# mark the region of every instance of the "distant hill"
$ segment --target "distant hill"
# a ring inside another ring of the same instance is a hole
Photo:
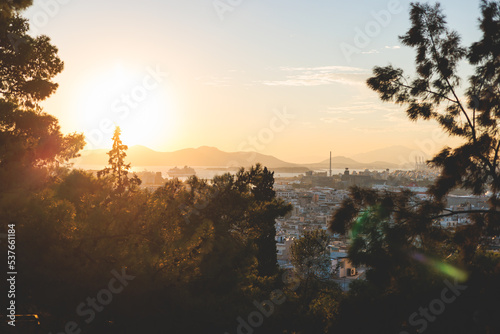
[[[358,169],[376,169],[395,168],[398,166],[392,163],[380,161],[364,163],[365,162],[359,162],[353,159],[347,157],[341,156],[332,157],[332,168],[335,169],[349,168]],[[330,160],[326,159],[318,163],[310,164],[306,164],[305,166],[311,169],[328,169],[330,165]]]
[[[197,148],[192,148],[184,149],[172,152],[159,152],[143,146],[131,146],[127,152],[126,161],[131,163],[134,166],[183,166],[185,165],[193,167],[209,166],[218,167],[239,166],[248,167],[259,162],[265,166],[274,170],[303,172],[309,169],[325,169],[329,168],[329,159],[317,163],[309,164],[297,164],[286,162],[275,157],[254,152],[225,152],[213,147],[204,146]],[[374,169],[395,168],[395,164],[379,161],[370,163],[360,162],[353,159],[341,156],[332,157],[332,168],[338,169],[343,168],[363,169],[368,168]],[[96,150],[82,151],[82,157],[74,160],[77,165],[94,165],[103,166],[107,164],[108,158],[106,149],[100,149]]]
[[[241,166],[247,167],[259,162],[265,166],[272,168],[279,167],[295,167],[300,166],[295,164],[286,162],[269,155],[266,155],[254,152],[224,152],[216,148],[204,146],[197,148],[192,148],[184,149],[172,152],[158,152],[143,146],[134,146],[129,148],[126,160],[134,166],[183,166],[185,165],[193,167],[200,166]],[[79,165],[106,165],[108,159],[107,150],[94,150],[84,151],[81,157],[75,160],[75,163]]]
[[[420,150],[412,149],[404,146],[398,145],[392,146],[363,153],[353,155],[352,158],[357,161],[364,163],[367,163],[375,161],[382,161],[391,163],[400,166],[401,164],[409,162],[409,163],[414,164],[415,160],[415,157],[421,157],[425,159],[429,159],[431,157]]]

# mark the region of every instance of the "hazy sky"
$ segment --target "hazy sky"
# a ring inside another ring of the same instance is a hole
[[[329,151],[346,156],[392,145],[403,145],[437,150],[446,142],[432,133],[437,128],[430,123],[406,121],[403,109],[379,102],[376,94],[368,89],[364,83],[374,66],[390,64],[412,70],[414,51],[401,45],[397,38],[409,28],[408,12],[409,2],[394,0],[333,1],[253,0],[119,0],[34,0],[34,6],[25,12],[35,34],[46,34],[52,39],[65,63],[65,71],[55,79],[61,84],[58,90],[44,105],[47,111],[59,118],[64,132],[85,132],[89,148],[109,148],[113,125],[121,125],[125,144],[141,144],[163,152],[206,145],[227,151],[254,150],[293,162],[309,162],[328,157]],[[478,38],[478,1],[441,0],[451,26],[461,34],[466,46]]]

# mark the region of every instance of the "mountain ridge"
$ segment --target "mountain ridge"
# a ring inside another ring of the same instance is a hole
[[[351,158],[362,163],[369,162],[377,161],[377,160],[381,161],[395,164],[399,165],[406,162],[409,163],[414,163],[416,158],[423,158],[427,161],[431,156],[420,149],[414,149],[401,145],[394,145],[386,147],[382,148],[373,150],[367,152],[354,154]]]
[[[214,167],[248,167],[258,162],[269,168],[278,168],[305,167],[311,169],[328,169],[330,165],[330,160],[328,159],[315,163],[290,163],[273,156],[250,151],[226,152],[215,147],[207,146],[202,146],[195,148],[187,148],[170,152],[161,152],[141,145],[130,146],[127,152],[127,156],[126,160],[134,166],[183,166],[185,165],[193,167],[209,166]],[[403,168],[394,163],[385,161],[361,162],[349,157],[341,156],[334,156],[332,159],[332,168],[336,169],[343,168],[363,169],[366,168],[376,169],[395,168]],[[77,165],[106,165],[108,161],[107,149],[84,150],[81,157],[72,161]]]

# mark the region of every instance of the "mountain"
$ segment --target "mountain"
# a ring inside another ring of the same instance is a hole
[[[398,166],[392,163],[381,161],[363,163],[365,162],[359,162],[353,159],[347,157],[341,156],[332,157],[332,168],[335,169],[351,168],[354,169],[378,169],[395,168]],[[318,163],[303,165],[311,169],[328,169],[330,165],[330,159],[326,159]]]
[[[216,167],[241,166],[248,167],[259,162],[263,165],[271,169],[278,170],[294,170],[303,172],[307,169],[329,169],[329,159],[317,163],[309,164],[297,164],[286,162],[275,157],[254,152],[225,152],[213,147],[204,146],[197,148],[192,148],[184,149],[172,152],[158,152],[146,147],[137,145],[130,147],[127,153],[126,161],[135,166],[189,166],[194,167],[207,166]],[[368,168],[374,169],[395,168],[395,164],[380,161],[369,163],[359,162],[347,157],[340,156],[332,157],[332,168],[338,169],[343,168],[361,169]],[[78,166],[102,166],[107,165],[108,157],[105,149],[83,151],[81,157],[72,161]]]
[[[420,158],[429,159],[430,157],[429,155],[417,149],[411,149],[411,148],[399,145],[392,146],[363,153],[353,155],[352,158],[357,161],[365,163],[376,161],[382,161],[391,163],[399,166],[403,164],[410,164],[414,165],[415,161],[415,158],[420,157]]]
[[[157,152],[146,147],[138,145],[128,148],[126,160],[134,166],[192,166],[243,166],[248,167],[258,162],[270,168],[283,167],[297,167],[299,165],[283,161],[272,156],[253,152],[224,152],[214,147],[203,146],[198,148],[192,148],[184,149],[172,152]],[[108,159],[107,150],[94,150],[84,151],[81,157],[73,161],[78,165],[106,165]]]

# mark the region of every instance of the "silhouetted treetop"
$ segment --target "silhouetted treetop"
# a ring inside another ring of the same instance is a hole
[[[4,18],[10,16],[15,12],[26,8],[32,5],[33,0],[0,0],[0,18]]]
[[[447,27],[445,17],[439,4],[433,5],[416,3],[411,5],[411,28],[400,38],[403,44],[415,48],[416,77],[412,79],[404,75],[403,70],[390,66],[373,68],[374,76],[367,80],[368,86],[377,92],[383,101],[389,101],[405,106],[407,115],[410,120],[436,120],[443,130],[451,136],[462,138],[466,143],[454,149],[447,147],[429,162],[434,166],[441,168],[443,172],[431,190],[439,199],[455,187],[470,189],[477,195],[491,189],[496,194],[500,189],[500,180],[498,166],[500,143],[498,124],[500,117],[500,100],[499,43],[500,11],[498,2],[482,1],[480,27],[483,34],[481,41],[475,43],[469,48],[462,46],[459,34]],[[469,86],[465,92],[465,99],[462,99],[463,92],[460,85],[463,80],[458,73],[458,65],[461,60],[466,60],[474,67],[475,73],[468,80]]]
[[[126,151],[129,147],[123,144],[120,138],[121,131],[118,125],[115,129],[113,137],[113,145],[111,150],[107,153],[109,157],[108,162],[109,166],[98,172],[98,177],[109,175],[116,188],[116,193],[122,193],[126,190],[132,189],[141,184],[141,180],[135,175],[131,178],[128,177],[129,170],[131,167],[131,163],[125,163]]]
[[[28,21],[19,15],[19,11],[30,5],[32,1],[2,1],[0,5],[1,12],[0,19],[0,143],[0,179],[7,189],[10,184],[17,184],[27,183],[31,179],[40,183],[48,174],[43,168],[48,167],[52,168],[51,172],[62,164],[66,164],[72,158],[77,157],[84,144],[83,135],[75,133],[66,136],[61,133],[59,124],[56,118],[44,112],[38,103],[53,94],[59,85],[52,80],[63,70],[63,63],[57,55],[57,48],[50,43],[50,39],[46,36],[33,37],[28,34],[29,28]]]

